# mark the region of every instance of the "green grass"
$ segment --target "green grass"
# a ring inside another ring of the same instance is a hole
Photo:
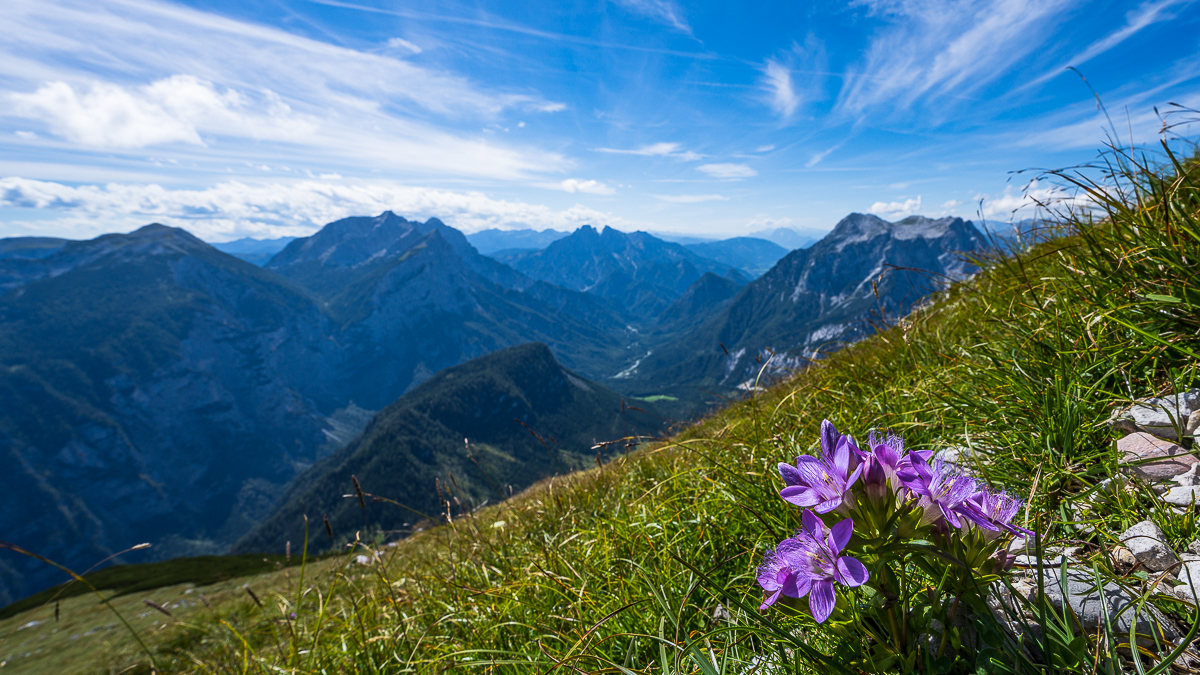
[[[1200,258],[1200,200],[1196,165],[1138,166],[1125,156],[1120,174],[1103,186],[1072,176],[1101,206],[1095,224],[1075,213],[1059,213],[1064,235],[1010,257],[983,261],[985,272],[937,297],[934,303],[886,332],[845,349],[763,394],[732,406],[665,443],[582,473],[545,482],[508,501],[384,549],[381,562],[368,565],[328,565],[268,599],[261,609],[242,599],[164,633],[152,643],[159,668],[209,673],[532,672],[692,673],[749,672],[750,663],[776,664],[756,672],[820,671],[818,655],[867,648],[856,636],[839,636],[782,611],[756,612],[761,595],[753,576],[764,550],[799,527],[798,511],[781,502],[775,464],[813,450],[822,418],[861,438],[869,428],[891,428],[915,448],[966,447],[974,451],[975,470],[989,482],[1030,498],[1024,520],[1053,542],[1077,544],[1097,573],[1150,596],[1142,576],[1119,577],[1105,555],[1124,526],[1158,513],[1174,543],[1189,541],[1200,534],[1194,519],[1173,515],[1148,488],[1121,493],[1103,507],[1085,507],[1081,497],[1117,471],[1113,434],[1104,423],[1112,408],[1137,397],[1194,386],[1200,361],[1200,292],[1193,269]],[[1049,624],[1041,646],[1053,664],[1042,672],[1112,672],[1136,666],[1108,632],[1083,634],[1061,620]],[[1182,619],[1183,609],[1156,598],[1165,610]]]
[[[84,579],[97,590],[112,591],[111,597],[139,593],[163,587],[186,583],[202,586],[237,578],[261,574],[286,566],[298,565],[303,561],[295,556],[249,554],[233,556],[202,556],[131,565],[117,565],[84,575]],[[0,609],[0,620],[9,618],[28,610],[92,592],[85,584],[74,581],[55,586],[4,607]]]
[[[674,402],[680,400],[676,397],[663,394],[653,395],[639,398],[638,400],[642,400],[651,403],[656,403],[664,401]]]

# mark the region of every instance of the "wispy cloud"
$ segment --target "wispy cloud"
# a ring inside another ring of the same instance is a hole
[[[685,18],[683,10],[678,4],[669,0],[616,0],[617,4],[633,12],[637,13],[691,35],[693,30]]]
[[[405,39],[398,37],[392,37],[387,42],[387,47],[394,49],[398,49],[407,51],[413,54],[419,54],[423,52],[423,49],[419,46]]]
[[[800,99],[794,90],[790,71],[785,67],[773,59],[767,59],[764,70],[765,86],[770,96],[769,101],[771,107],[777,115],[785,119],[789,118],[793,115],[800,104]]]
[[[905,199],[904,201],[892,202],[875,202],[868,210],[868,212],[885,218],[901,218],[910,215],[916,214],[920,212],[922,202],[921,195],[914,199]]]
[[[810,32],[803,44],[793,42],[790,50],[778,56],[766,59],[762,68],[763,77],[761,84],[766,93],[766,102],[773,112],[784,121],[790,120],[800,108],[824,95],[824,80],[828,64],[824,44]],[[795,70],[804,77],[804,86],[798,86],[792,77]]]
[[[869,111],[908,109],[919,99],[927,106],[936,100],[950,96],[964,96],[1011,72],[1014,64],[1041,48],[1076,0],[867,0],[858,4],[888,24],[872,38],[862,63],[849,69],[847,79],[839,96],[838,108],[847,114],[858,116]]]
[[[429,161],[439,154],[436,173],[499,178],[516,178],[569,165],[560,156],[481,140],[445,122],[490,119],[512,112],[553,112],[565,106],[528,90],[516,92],[493,89],[457,75],[423,67],[401,58],[345,48],[269,28],[152,0],[6,0],[0,26],[6,37],[0,44],[0,122],[56,136],[84,151],[91,147],[126,148],[164,144],[205,144],[228,155],[288,152],[315,160],[346,160],[359,151],[374,159],[387,152],[392,169],[435,172]],[[249,137],[273,144],[248,147],[243,143],[220,143]],[[463,150],[475,158],[446,160]]]
[[[810,168],[818,164],[827,156],[842,146],[841,142],[825,150],[813,154],[805,164],[805,168]]]
[[[436,216],[466,232],[515,225],[572,229],[585,223],[618,225],[624,222],[618,217],[578,205],[558,212],[544,205],[494,199],[476,191],[460,192],[386,183],[336,183],[310,181],[259,183],[225,182],[203,190],[169,190],[156,185],[119,184],[70,186],[62,183],[7,177],[0,180],[0,207],[49,209],[63,213],[57,229],[81,238],[139,226],[152,220],[185,228],[208,241],[246,237],[306,236],[326,223],[348,216],[379,213],[389,209],[410,217]]]
[[[603,183],[596,180],[583,180],[571,178],[562,181],[558,183],[539,183],[538,186],[550,189],[559,190],[569,193],[578,193],[600,195],[612,195],[617,193],[615,189]]]
[[[680,204],[690,204],[714,201],[728,201],[728,197],[717,194],[707,194],[703,195],[651,195],[656,199],[665,203]]]
[[[687,161],[695,161],[702,159],[704,155],[690,151],[681,151],[679,143],[660,142],[633,149],[596,148],[595,151],[604,153],[646,156],[672,157]]]
[[[1168,10],[1193,4],[1194,0],[1151,0],[1144,3],[1126,13],[1126,21],[1123,26],[1089,45],[1081,52],[1058,67],[1051,70],[1026,85],[1028,87],[1036,86],[1063,73],[1067,68],[1079,66],[1110,50],[1144,29],[1156,23],[1173,19],[1176,14]]]
[[[714,178],[723,179],[742,179],[752,177],[757,175],[757,171],[750,167],[744,164],[722,163],[699,165],[696,169]]]
[[[178,75],[140,87],[128,88],[98,82],[78,92],[67,82],[50,82],[29,94],[9,94],[11,112],[26,119],[44,121],[55,134],[80,145],[107,148],[136,148],[175,142],[203,145],[201,133],[216,133],[233,137],[295,141],[315,133],[319,125],[312,117],[297,114],[270,89],[251,97],[232,89],[218,90],[213,84],[192,76]]]

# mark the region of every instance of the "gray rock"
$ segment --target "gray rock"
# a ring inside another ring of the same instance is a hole
[[[1200,540],[1195,540],[1188,544],[1187,548],[1189,552],[1200,555]]]
[[[1178,556],[1165,544],[1165,536],[1160,528],[1152,522],[1147,520],[1134,525],[1120,535],[1120,539],[1122,543],[1146,569],[1153,571],[1166,571],[1179,562]]]
[[[1110,419],[1110,424],[1115,427],[1132,431],[1146,432],[1173,441],[1180,441],[1180,431],[1185,429],[1189,421],[1190,415],[1200,409],[1200,389],[1195,389],[1172,396],[1140,400],[1128,408],[1119,412]]]
[[[1177,573],[1178,579],[1184,583],[1173,589],[1173,593],[1178,597],[1191,603],[1196,604],[1200,595],[1200,559],[1196,560],[1186,561]]]
[[[1117,636],[1128,635],[1136,620],[1136,633],[1175,643],[1183,636],[1180,630],[1172,621],[1152,606],[1144,604],[1139,608],[1139,599],[1114,582],[1104,583],[1098,587],[1091,571],[1075,568],[1066,570],[1066,601],[1080,621],[1084,630],[1094,630],[1105,622],[1105,615]],[[1061,611],[1065,600],[1058,569],[1044,569],[1044,586],[1046,597],[1055,609]]]
[[[1185,434],[1188,436],[1195,436],[1197,430],[1200,430],[1200,410],[1195,410],[1188,417],[1185,429]]]
[[[1149,482],[1168,480],[1191,471],[1199,461],[1183,447],[1145,432],[1134,432],[1118,440],[1117,446],[1121,456],[1122,470]]]
[[[1185,507],[1189,507],[1196,503],[1200,503],[1200,486],[1179,486],[1170,489],[1163,497],[1163,501],[1176,506]]]

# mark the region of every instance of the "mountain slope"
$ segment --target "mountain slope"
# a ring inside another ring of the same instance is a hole
[[[871,215],[851,214],[838,223],[832,232],[812,247],[791,252],[760,278],[746,286],[726,309],[703,325],[645,356],[632,380],[657,391],[663,382],[686,387],[705,386],[727,391],[754,380],[764,360],[774,353],[772,364],[775,373],[796,367],[823,351],[850,342],[896,320],[932,292],[976,270],[960,254],[981,249],[986,241],[970,222],[955,218],[934,220],[914,216],[893,224]]]
[[[320,375],[337,368],[336,347],[326,339],[328,319],[304,291],[272,274],[214,249],[181,230],[153,224],[130,234],[67,243],[43,260],[46,273],[0,295],[0,444],[5,471],[0,474],[0,508],[10,520],[4,537],[70,565],[86,567],[131,544],[152,540],[158,557],[191,552],[217,552],[244,533],[296,472],[315,461],[324,442],[325,414],[337,408],[339,396]],[[21,595],[60,575],[20,560],[0,569],[0,594]]]
[[[532,278],[606,298],[642,319],[657,315],[706,272],[712,272],[740,283],[746,283],[745,275],[728,265],[699,256],[681,245],[667,242],[643,232],[623,233],[608,227],[600,233],[590,226],[583,226],[569,236],[552,243],[543,250],[518,252],[503,256],[500,260]]]
[[[754,277],[760,276],[772,267],[777,261],[785,256],[790,250],[768,240],[751,237],[736,237],[719,241],[685,245],[687,249],[699,255],[739,269]]]
[[[261,267],[268,263],[271,259],[291,242],[296,237],[281,237],[270,239],[263,239],[243,238],[228,242],[211,244],[214,248]]]
[[[303,516],[306,512],[314,527],[327,514],[336,535],[345,538],[368,524],[373,529],[408,531],[425,514],[434,517],[445,510],[440,498],[456,497],[454,513],[487,500],[499,500],[543,477],[579,468],[594,461],[593,444],[635,434],[653,433],[661,426],[652,415],[626,409],[618,393],[577,376],[558,364],[546,345],[531,343],[499,351],[444,370],[379,412],[361,437],[312,468],[295,482],[281,508],[238,542],[235,551],[283,551],[286,541],[303,542]],[[355,492],[350,476],[357,476],[364,491],[396,500],[408,508],[383,503],[369,503],[365,515],[357,500],[342,497]],[[330,544],[326,536],[309,537],[319,548]],[[463,438],[470,442],[470,457]]]
[[[569,233],[550,229],[539,231],[531,229],[511,230],[490,229],[466,235],[468,241],[483,255],[491,255],[499,251],[510,249],[520,249],[535,250],[544,248],[552,242],[569,235]]]

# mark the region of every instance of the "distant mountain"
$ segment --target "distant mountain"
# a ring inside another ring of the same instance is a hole
[[[760,276],[768,270],[791,250],[767,240],[750,237],[737,237],[718,241],[685,245],[688,249],[699,255],[739,269],[754,278]]]
[[[566,237],[570,233],[549,229],[539,231],[531,229],[511,230],[488,229],[475,233],[466,235],[467,240],[483,255],[490,255],[506,249],[517,249],[536,250],[544,248],[554,241]]]
[[[659,314],[654,332],[674,335],[703,323],[723,310],[741,290],[743,285],[721,276],[708,272],[695,282],[674,302]]]
[[[338,342],[346,348],[348,364],[338,375],[357,403],[376,410],[438,371],[499,349],[531,341],[547,342],[570,367],[604,375],[623,351],[625,318],[600,300],[575,291],[539,283],[497,261],[479,254],[461,233],[434,218],[421,224],[387,212],[377,217],[347,218],[327,225],[311,237],[294,240],[266,266],[310,290],[339,325]]]
[[[716,273],[740,284],[748,281],[743,273],[729,265],[700,256],[681,245],[667,242],[643,232],[625,233],[606,227],[600,233],[590,226],[583,226],[570,235],[551,244],[542,250],[506,256],[501,260],[530,277],[571,289],[597,295],[643,319],[655,316],[669,305],[706,272]]]
[[[31,247],[29,241],[0,241],[0,251],[39,251],[36,258],[0,257],[0,277],[11,280],[0,298],[0,446],[5,449],[0,478],[0,510],[7,518],[4,537],[66,564],[84,568],[132,544],[153,540],[152,557],[220,552],[260,518],[290,480],[319,457],[330,415],[343,403],[325,375],[341,367],[336,344],[328,340],[329,320],[305,291],[282,278],[216,250],[182,230],[151,224],[132,233]],[[59,580],[62,575],[31,559],[0,559],[0,603]],[[15,285],[12,269],[33,259],[40,264]]]
[[[309,516],[310,548],[327,548],[331,543],[323,531],[322,518],[327,515],[336,536],[344,540],[366,527],[391,531],[409,531],[422,518],[418,513],[434,517],[445,510],[441,499],[451,500],[454,515],[486,500],[498,501],[544,477],[591,465],[596,459],[595,443],[659,431],[661,424],[653,415],[627,408],[618,393],[561,367],[544,344],[526,344],[499,351],[442,371],[379,412],[359,439],[311,468],[293,484],[281,507],[244,537],[234,549],[238,552],[282,552],[288,540],[295,548],[304,538],[303,514]],[[365,514],[356,498],[342,497],[355,492],[350,476],[356,476],[365,492],[395,500],[408,508],[368,500]]]
[[[665,384],[695,391],[696,386],[724,392],[750,386],[766,358],[772,361],[767,374],[785,372],[828,350],[863,337],[908,312],[928,294],[972,273],[977,269],[960,254],[985,247],[985,239],[971,222],[956,218],[931,219],[914,216],[892,224],[872,215],[852,214],[841,220],[831,233],[810,248],[793,251],[760,278],[748,284],[726,308],[703,325],[652,351],[629,377],[628,391],[662,391]]]
[[[0,240],[0,292],[22,285],[31,280],[43,278],[50,273],[49,263],[45,260],[67,245],[71,240],[45,237],[14,237]]]
[[[296,237],[282,237],[271,239],[262,239],[244,238],[228,242],[211,244],[214,248],[256,265],[263,266],[276,254],[288,245]]]
[[[802,234],[792,228],[781,227],[773,229],[759,230],[750,233],[750,237],[768,240],[790,251],[806,247],[817,241],[817,237]]]

